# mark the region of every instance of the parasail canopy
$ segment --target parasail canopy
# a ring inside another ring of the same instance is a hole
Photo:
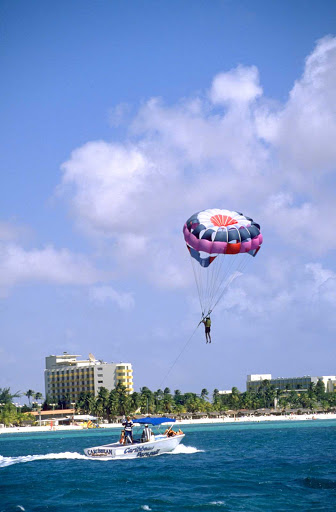
[[[238,212],[224,209],[207,209],[194,214],[187,220],[183,228],[183,233],[191,258],[203,316],[211,312],[221,299],[227,287],[234,278],[241,273],[246,264],[245,255],[255,256],[258,252],[263,241],[262,235],[260,231],[260,225],[253,221],[253,219]]]

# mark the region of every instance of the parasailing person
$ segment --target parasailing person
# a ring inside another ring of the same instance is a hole
[[[202,315],[201,323],[205,326],[206,343],[211,343],[211,321],[210,314],[223,298],[229,286],[237,277],[242,275],[250,256],[255,257],[261,246],[263,239],[260,229],[260,225],[251,218],[246,216],[239,212],[225,209],[212,208],[194,213],[185,223],[183,229],[184,238],[189,253],[197,288]]]
[[[205,327],[205,331],[206,343],[211,343],[211,337],[210,333],[211,327],[211,321],[210,314],[208,314],[204,319],[203,317],[202,323],[203,323]]]

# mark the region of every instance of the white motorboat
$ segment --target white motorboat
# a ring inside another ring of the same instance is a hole
[[[185,435],[182,431],[176,432],[172,429],[172,425],[176,420],[169,418],[152,418],[148,417],[134,420],[134,424],[144,425],[149,425],[157,427],[165,423],[170,423],[171,427],[166,430],[165,433],[152,433],[149,440],[145,441],[134,435],[132,444],[124,444],[122,439],[121,441],[85,449],[84,450],[85,455],[91,458],[100,459],[111,459],[116,458],[129,459],[155,456],[173,451],[183,439]]]

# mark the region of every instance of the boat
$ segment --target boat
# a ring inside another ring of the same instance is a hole
[[[180,429],[177,433],[173,429],[173,424],[176,420],[171,418],[163,417],[147,417],[133,420],[134,425],[141,426],[149,425],[158,428],[164,424],[170,423],[172,425],[163,432],[152,433],[149,440],[144,440],[142,436],[137,438],[137,434],[133,434],[133,442],[128,444],[124,444],[123,437],[117,442],[84,449],[84,452],[87,457],[97,459],[128,459],[149,457],[171,452],[179,445],[185,435]]]

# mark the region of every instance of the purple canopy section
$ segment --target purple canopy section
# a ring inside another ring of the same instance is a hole
[[[227,254],[248,253],[258,251],[263,241],[262,233],[259,233],[256,237],[236,243],[232,242],[210,241],[206,239],[198,238],[190,232],[186,224],[184,224],[183,231],[184,237],[187,245],[199,252],[204,252],[210,254]]]

